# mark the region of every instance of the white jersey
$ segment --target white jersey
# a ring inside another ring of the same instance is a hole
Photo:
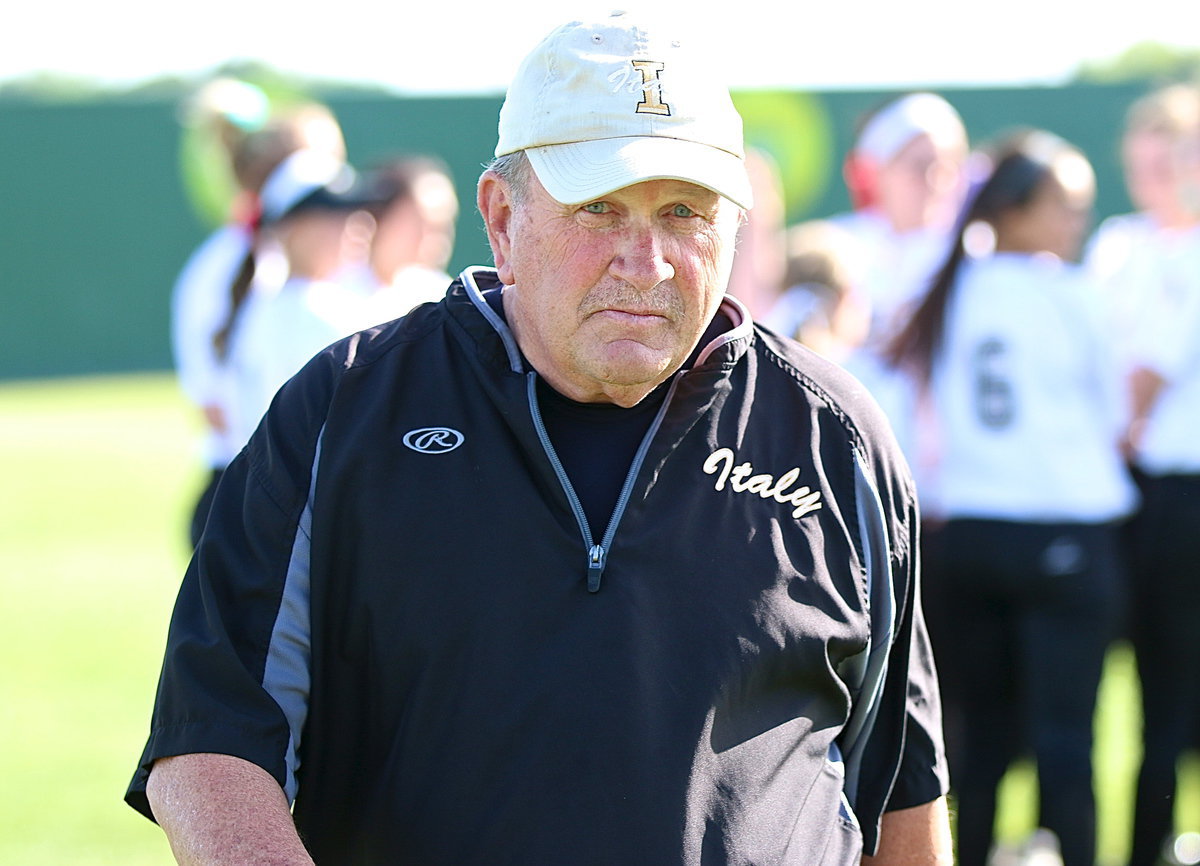
[[[192,253],[178,276],[172,292],[171,315],[171,340],[176,371],[183,391],[194,404],[200,407],[217,407],[229,415],[229,377],[214,345],[214,336],[228,318],[231,300],[230,288],[253,243],[253,235],[246,226],[230,223],[216,230]],[[277,287],[282,280],[286,267],[277,248],[267,247],[257,253],[255,284],[261,292]],[[214,468],[223,468],[235,455],[242,445],[227,431],[210,429],[206,430],[205,459]]]
[[[929,396],[909,375],[891,366],[876,353],[864,350],[852,354],[842,365],[862,383],[878,403],[887,418],[897,442],[908,464],[918,495],[922,517],[935,519],[945,517],[939,497],[938,481],[940,448],[940,436]]]
[[[229,288],[250,248],[251,235],[246,227],[230,224],[217,229],[191,254],[177,278],[172,292],[171,329],[172,346],[177,374],[182,388],[189,398],[198,405],[209,405],[217,395],[220,363],[213,345],[213,336],[227,317],[230,302]]]
[[[1096,291],[1080,269],[1047,256],[999,254],[964,262],[946,312],[942,349],[935,361],[931,390],[939,453],[935,483],[938,503],[947,517],[969,517],[1034,522],[1102,522],[1126,516],[1136,505],[1136,494],[1118,450],[1123,404],[1099,314]]]
[[[231,396],[229,415],[230,436],[241,449],[254,431],[278,389],[315,355],[328,345],[374,323],[366,319],[361,295],[336,283],[292,278],[276,291],[253,292],[245,303],[232,338],[227,366]]]
[[[946,231],[931,229],[923,229],[905,233],[896,233],[883,216],[870,210],[834,216],[830,221],[854,238],[857,253],[862,257],[861,261],[848,263],[852,282],[871,306],[871,326],[868,343],[879,343],[895,332],[898,317],[924,295],[935,273],[945,260],[951,239]]]
[[[1200,233],[1192,232],[1190,246],[1161,261],[1161,276],[1154,296],[1147,298],[1146,326],[1141,332],[1141,338],[1131,349],[1131,363],[1152,369],[1166,381],[1150,413],[1136,457],[1139,466],[1152,475],[1200,473]]]
[[[1153,312],[1159,301],[1164,270],[1179,270],[1179,260],[1190,257],[1200,237],[1200,227],[1180,230],[1163,228],[1147,213],[1131,213],[1111,217],[1102,222],[1087,245],[1083,259],[1085,266],[1094,279],[1103,299],[1105,321],[1111,332],[1121,365],[1127,369],[1135,348],[1155,339],[1153,330],[1161,319]]]
[[[230,223],[216,230],[191,254],[176,280],[171,298],[171,340],[176,372],[183,391],[196,406],[225,408],[228,402],[224,387],[225,380],[213,342],[214,335],[227,318],[230,302],[230,287],[250,248],[252,237],[248,228]],[[204,448],[206,462],[214,468],[222,468],[236,452],[226,434],[210,428],[206,433]]]
[[[348,269],[338,277],[337,282],[361,295],[365,303],[364,311],[367,319],[373,324],[384,323],[405,315],[417,306],[427,302],[438,302],[444,297],[452,281],[451,277],[443,271],[416,265],[406,267],[397,272],[391,284],[382,284],[372,270],[364,264],[358,264]]]

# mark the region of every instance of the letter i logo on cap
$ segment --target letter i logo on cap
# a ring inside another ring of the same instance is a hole
[[[661,96],[662,85],[659,73],[665,69],[665,64],[657,61],[643,60],[634,60],[630,63],[640,73],[642,80],[641,88],[643,96],[634,112],[667,116],[671,115],[671,107],[662,101]]]

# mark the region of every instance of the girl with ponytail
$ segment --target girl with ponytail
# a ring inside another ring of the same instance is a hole
[[[1056,136],[1032,130],[1009,138],[990,156],[990,168],[971,197],[944,262],[910,318],[887,347],[888,361],[913,379],[927,409],[937,458],[929,480],[941,525],[927,535],[925,599],[947,707],[952,781],[959,803],[958,843],[961,866],[984,866],[992,841],[997,786],[1012,761],[1030,751],[1038,766],[1041,825],[1057,836],[1065,866],[1094,866],[1095,812],[1092,790],[1092,720],[1104,657],[1122,609],[1116,525],[1132,511],[1137,497],[1118,452],[1122,404],[1094,288],[1074,263],[1088,223],[1095,179],[1084,154]]]
[[[320,104],[304,104],[282,111],[231,142],[230,163],[239,190],[227,223],[212,233],[189,258],[174,286],[172,304],[172,338],[177,370],[184,391],[202,411],[206,427],[206,460],[209,472],[193,511],[189,532],[193,546],[203,530],[213,493],[226,465],[245,444],[231,430],[229,416],[231,380],[227,369],[230,344],[245,306],[255,287],[273,291],[286,279],[286,263],[276,246],[261,237],[259,191],[269,175],[288,155],[304,147],[319,146],[340,157],[346,151],[340,129],[330,110]]]

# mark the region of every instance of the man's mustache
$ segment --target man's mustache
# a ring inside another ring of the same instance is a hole
[[[644,315],[658,315],[676,321],[683,315],[683,305],[676,287],[669,281],[664,281],[648,291],[641,291],[625,282],[597,287],[588,293],[580,304],[579,309],[583,317],[609,309]]]

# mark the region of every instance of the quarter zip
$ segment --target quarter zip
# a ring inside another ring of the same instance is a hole
[[[586,577],[588,592],[594,593],[599,591],[608,556],[618,525],[632,495],[634,484],[650,444],[661,425],[663,417],[676,389],[679,373],[674,378],[660,408],[643,438],[634,456],[603,537],[598,544],[594,539],[585,511],[549,438],[537,399],[537,373],[532,371],[527,374],[527,396],[537,435],[563,489],[581,532],[586,558]]]

